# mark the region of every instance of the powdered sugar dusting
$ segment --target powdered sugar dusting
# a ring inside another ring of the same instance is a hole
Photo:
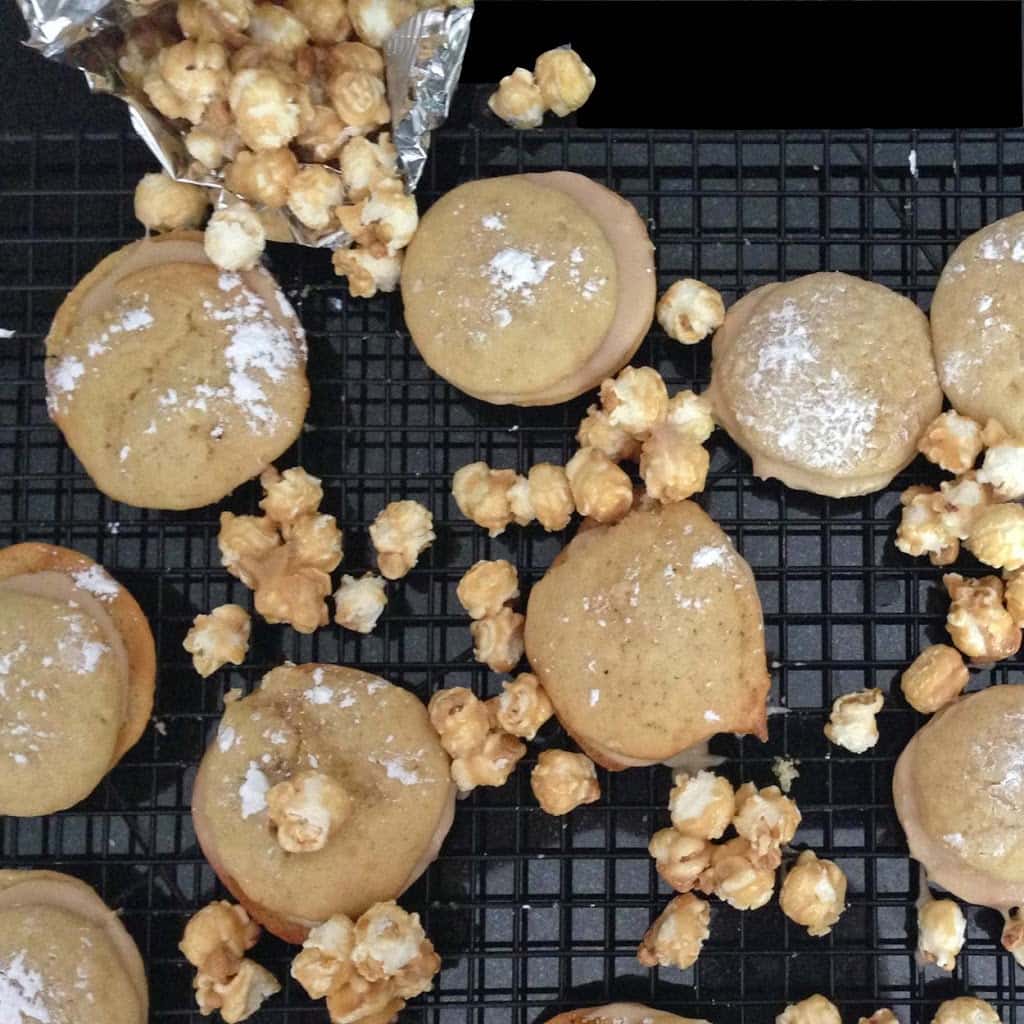
[[[501,294],[515,294],[528,301],[533,299],[532,289],[543,281],[554,264],[554,260],[540,259],[524,249],[505,248],[498,251],[487,264],[487,278]]]
[[[424,781],[416,769],[416,762],[410,757],[398,755],[385,756],[370,756],[371,762],[384,768],[388,778],[396,780],[405,785],[417,785]]]
[[[43,996],[44,985],[42,975],[27,965],[25,952],[19,952],[6,962],[0,962],[0,1024],[53,1024]]]
[[[331,687],[324,685],[315,685],[304,691],[303,695],[308,702],[317,705],[325,705],[331,703],[335,691]]]
[[[227,752],[235,745],[237,738],[236,731],[230,726],[222,723],[218,730],[217,737],[217,743],[218,749],[222,752]]]
[[[267,778],[255,761],[250,761],[243,781],[238,791],[241,804],[241,817],[245,819],[263,811],[267,808],[266,795],[269,789],[269,783]]]
[[[101,566],[94,564],[86,569],[71,573],[75,586],[88,592],[102,601],[111,602],[118,596],[120,589],[118,584]]]
[[[492,231],[499,231],[504,229],[507,224],[503,215],[499,213],[485,215],[481,220],[481,224],[485,230]]]
[[[693,569],[704,569],[714,566],[725,567],[728,563],[728,552],[726,548],[721,546],[703,545],[692,554],[691,565]]]

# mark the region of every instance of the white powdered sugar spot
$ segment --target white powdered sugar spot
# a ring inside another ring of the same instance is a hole
[[[154,323],[154,319],[148,309],[140,307],[126,312],[118,323],[111,326],[110,330],[112,333],[137,331],[150,326]]]
[[[912,177],[919,178],[918,161],[916,149],[911,149],[908,154],[908,160],[909,170]]]
[[[691,567],[695,569],[703,569],[715,566],[725,567],[728,562],[728,552],[725,547],[706,545],[697,549],[693,554],[691,561]]]
[[[0,328],[0,339],[9,339],[15,337],[15,331],[11,329],[4,328]]]
[[[579,247],[575,247],[571,251],[569,255],[570,264],[578,265],[584,261],[584,256],[582,251]]]
[[[949,353],[942,362],[941,367],[942,380],[944,384],[965,385],[970,383],[973,390],[977,390],[978,382],[975,372],[982,364],[980,356],[968,352],[963,349]]]
[[[1005,258],[1009,249],[1009,244],[1005,236],[1000,234],[985,238],[982,242],[977,251],[978,256],[982,259],[987,260],[1001,260]]]
[[[164,394],[158,397],[158,404],[163,407],[176,406],[178,403],[178,397],[176,389],[168,389]],[[155,423],[153,425],[155,429]]]
[[[506,308],[503,307],[496,310],[494,316],[495,323],[499,328],[503,328],[511,324],[512,318],[510,311]]]
[[[495,231],[504,230],[506,223],[504,216],[498,213],[485,215],[481,220],[481,224],[487,231]]]
[[[709,709],[704,712],[704,719],[709,722],[716,722],[721,720],[720,716],[715,712]]]
[[[110,650],[107,644],[86,638],[86,628],[87,620],[79,614],[71,614],[65,620],[68,628],[66,633],[59,643],[59,650],[63,667],[79,675],[91,674],[97,667],[102,656]]]
[[[266,735],[272,745],[285,745],[288,741],[288,736],[283,730],[275,730]]]
[[[599,703],[601,694],[599,689],[593,687],[589,692],[589,706],[594,707]]]
[[[593,278],[586,281],[582,287],[583,298],[588,301],[590,300],[602,290],[607,282],[607,278]]]
[[[25,952],[19,952],[6,962],[0,962],[0,1024],[51,1024],[52,1020],[43,997],[43,979],[41,974],[27,965]]]
[[[1024,262],[1024,237],[1019,237],[1014,241],[1010,256],[1011,260],[1015,262]]]
[[[238,791],[241,804],[241,815],[243,819],[259,813],[267,808],[266,795],[269,789],[269,783],[266,776],[255,761],[250,761],[243,781]]]
[[[130,454],[131,450],[130,446],[125,445],[120,449],[119,454],[119,461],[122,462],[126,461]]]
[[[222,724],[219,728],[217,734],[217,743],[218,749],[222,752],[227,752],[235,745],[237,738],[236,732],[231,726]]]
[[[369,761],[384,768],[388,778],[396,780],[405,785],[416,785],[424,781],[413,767],[409,767],[408,763],[412,758],[397,756],[383,757],[379,756],[371,756]]]
[[[964,836],[960,833],[949,833],[942,836],[943,841],[948,845],[952,846],[957,849],[961,849],[964,845]]]
[[[515,294],[527,301],[532,301],[533,295],[532,288],[540,284],[554,265],[554,261],[537,258],[527,251],[513,248],[505,248],[496,253],[488,263],[486,274],[492,284],[500,294]]]
[[[118,596],[120,588],[117,582],[100,566],[95,564],[85,569],[70,574],[76,587],[86,591],[103,601],[111,601]]]
[[[978,306],[977,308],[979,313],[984,313],[988,311],[993,304],[993,297],[990,295],[984,295],[979,298]]]
[[[228,292],[242,286],[242,278],[237,274],[229,272],[221,272],[218,278],[218,286],[221,291]]]
[[[61,396],[69,394],[75,390],[78,382],[85,373],[85,368],[81,360],[73,356],[66,356],[51,367],[48,367],[46,375],[48,387],[47,402],[52,412],[59,407],[59,400]]]
[[[330,703],[334,695],[334,689],[325,685],[315,685],[304,691],[303,695],[309,703],[319,705],[325,705]]]

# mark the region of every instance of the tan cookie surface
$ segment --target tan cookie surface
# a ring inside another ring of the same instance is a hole
[[[652,249],[643,223],[631,206],[615,194],[578,174],[558,172],[483,179],[460,186],[441,198],[423,218],[404,262],[402,288],[406,322],[423,359],[440,375],[468,394],[499,404],[551,404],[575,397],[624,365],[643,339],[653,314],[654,288]]]
[[[48,1024],[143,1024],[147,1020],[148,992],[142,961],[136,946],[116,916],[88,885],[66,875],[45,871],[1,871],[0,876],[0,1014],[13,1013],[12,1020],[39,1021]]]
[[[663,761],[721,732],[765,734],[768,685],[761,608],[751,570],[722,531],[695,503],[682,502],[663,506],[642,504],[614,526],[594,526],[574,538],[530,594],[526,626],[526,651],[532,667],[547,690],[561,723],[594,759],[611,768]]]
[[[301,941],[309,927],[339,912],[356,917],[376,902],[396,898],[418,877],[434,857],[451,823],[455,798],[447,760],[421,702],[411,693],[369,674],[338,666],[306,665],[275,668],[252,695],[227,707],[217,734],[200,763],[192,804],[196,832],[204,852],[228,888],[269,930],[290,941]],[[338,782],[353,800],[352,814],[322,850],[287,854],[271,830],[264,797],[268,788],[300,771],[317,770]]]
[[[644,1005],[633,1003],[615,1003],[602,1006],[568,1011],[550,1019],[547,1024],[707,1024],[705,1022],[683,1017],[670,1013],[656,1010]]]
[[[265,270],[228,275],[209,263],[196,236],[190,233],[172,234],[131,244],[106,258],[72,291],[58,312],[47,340],[47,403],[52,417],[100,490],[111,497],[139,507],[186,509],[213,503],[261,471],[293,442],[301,429],[308,401],[304,334],[290,306]]]
[[[155,649],[147,621],[132,596],[101,567],[79,552],[43,544],[21,544],[0,550],[0,774],[0,813],[23,816],[44,814],[69,807],[87,796],[144,731],[152,708],[155,673]]]
[[[1024,212],[994,222],[968,237],[956,248],[943,270],[934,295],[930,313],[936,361],[942,387],[955,409],[982,422],[994,417],[1016,436],[1024,436]]]
[[[714,335],[712,382],[708,392],[716,419],[752,458],[754,473],[763,478],[775,477],[792,487],[838,498],[880,490],[915,457],[919,434],[941,409],[942,397],[933,361],[927,318],[913,303],[882,286],[840,273],[816,273],[785,283],[761,286],[730,307],[724,324]]]
[[[998,685],[967,696],[937,713],[912,739],[899,758],[894,777],[894,794],[897,813],[906,833],[911,854],[922,863],[931,881],[969,902],[1005,910],[1024,904],[1024,733],[1024,686]]]

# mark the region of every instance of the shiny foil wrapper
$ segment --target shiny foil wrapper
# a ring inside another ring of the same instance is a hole
[[[200,178],[189,173],[192,164],[178,126],[158,113],[121,75],[118,60],[125,26],[167,4],[167,0],[17,0],[30,32],[26,44],[48,58],[58,59],[82,71],[92,91],[116,95],[127,103],[133,127],[166,172],[177,179],[216,190],[214,205],[219,208],[239,198],[225,188],[221,172],[207,172]],[[391,133],[407,191],[413,191],[422,175],[432,132],[445,121],[459,78],[473,14],[473,6],[422,9],[402,24],[384,44],[387,92],[392,114]],[[344,230],[316,235],[284,208],[274,212],[274,221],[300,245],[333,249],[351,242]],[[269,231],[271,240],[282,240]]]

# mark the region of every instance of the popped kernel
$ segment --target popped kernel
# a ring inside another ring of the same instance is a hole
[[[766,866],[755,856],[749,842],[744,837],[737,837],[722,844],[712,846],[710,866],[699,879],[698,886],[703,892],[712,893],[736,909],[743,911],[759,909],[770,900],[774,892],[775,876],[774,869]]]
[[[368,197],[372,189],[382,181],[394,178],[397,173],[397,157],[395,148],[388,133],[381,133],[374,142],[359,135],[346,142],[340,151],[339,166],[348,198],[356,202]]]
[[[344,914],[336,914],[323,923],[311,929],[302,946],[302,950],[293,960],[290,971],[291,975],[313,999],[324,998],[333,990],[347,983],[354,971],[351,956],[355,941],[354,922]]]
[[[343,575],[340,586],[334,595],[335,605],[334,621],[342,627],[364,634],[372,632],[386,605],[385,580],[370,573],[366,573],[359,579],[349,575]]]
[[[415,13],[415,4],[410,0],[348,0],[348,13],[356,33],[365,44],[379,48],[402,22]]]
[[[735,792],[728,780],[707,770],[700,770],[694,776],[681,771],[674,778],[675,785],[670,794],[669,809],[673,825],[681,834],[707,840],[720,838],[731,823],[735,813]]]
[[[255,610],[270,624],[287,623],[299,632],[308,634],[327,624],[329,618],[326,600],[331,591],[331,581],[328,574],[316,568],[291,564],[286,548],[280,550],[282,557],[277,565],[271,563],[259,579],[254,594]]]
[[[286,204],[298,220],[313,231],[322,232],[330,228],[335,221],[334,209],[343,201],[344,187],[339,174],[322,165],[306,165],[294,175],[289,185]]]
[[[287,199],[290,185],[299,171],[298,160],[287,146],[255,152],[242,149],[224,171],[224,181],[227,188],[244,199],[274,207],[283,206]]]
[[[948,472],[959,474],[971,469],[983,449],[982,426],[977,422],[950,409],[936,417],[925,430],[918,444],[918,450],[930,461]]]
[[[515,481],[507,493],[513,521],[520,526],[529,526],[536,518],[536,513],[530,496],[529,479],[517,473]]]
[[[1024,966],[1024,919],[1019,908],[1015,909],[1005,914],[1005,921],[1001,936],[1001,944],[1014,958],[1018,965]]]
[[[544,52],[536,59],[534,70],[534,77],[543,105],[558,117],[564,117],[582,107],[592,93],[596,83],[595,75],[571,47],[561,47]]]
[[[887,1008],[881,1008],[873,1013],[870,1017],[860,1017],[857,1024],[900,1024],[899,1020],[892,1010]]]
[[[249,270],[256,266],[265,248],[266,234],[259,218],[246,204],[236,203],[213,212],[205,229],[203,242],[205,254],[219,268],[230,271]]]
[[[325,847],[331,835],[337,831],[351,815],[353,807],[352,798],[336,780],[317,771],[302,771],[278,783],[269,789],[266,796],[269,819],[279,845],[288,853],[315,852]]]
[[[345,0],[286,0],[286,5],[293,15],[301,21],[306,28],[313,43],[322,44],[335,44],[347,38],[352,31]]]
[[[251,626],[250,616],[243,608],[234,604],[226,604],[213,609],[209,615],[197,615],[183,642],[184,649],[191,654],[195,670],[205,679],[227,663],[239,665],[243,662],[248,649]]]
[[[325,163],[338,155],[346,144],[347,130],[333,108],[317,102],[313,107],[311,115],[294,140],[294,144],[318,163]],[[344,184],[344,174],[342,178]]]
[[[951,481],[943,481],[940,485],[942,504],[939,513],[942,526],[951,535],[962,541],[967,539],[975,522],[980,514],[995,501],[991,485],[980,482],[977,478],[977,471],[972,470]]]
[[[566,471],[563,467],[548,463],[538,463],[530,467],[528,474],[528,487],[529,503],[536,518],[544,530],[550,532],[562,530],[567,526],[575,509],[575,505]]]
[[[723,298],[719,292],[699,280],[686,278],[673,283],[658,300],[656,314],[658,321],[669,337],[687,345],[698,343],[722,325],[725,318],[725,306]]]
[[[404,577],[417,563],[419,556],[435,539],[432,513],[416,500],[390,502],[376,517],[369,529],[370,538],[377,554],[378,565],[383,576],[392,580]]]
[[[774,786],[758,789],[750,782],[742,785],[735,793],[735,812],[732,823],[738,835],[748,841],[752,858],[770,868],[776,868],[781,861],[781,849],[793,839],[802,817],[796,803],[784,795],[778,787]]]
[[[877,688],[870,688],[859,692],[841,695],[833,703],[829,721],[824,728],[825,735],[833,743],[853,753],[862,753],[874,746],[879,738],[876,716],[882,708],[884,700],[881,690]]]
[[[200,186],[176,181],[164,172],[155,172],[144,175],[137,184],[134,194],[134,212],[137,219],[149,230],[161,232],[178,229],[198,227],[206,215],[210,203],[208,191]]]
[[[221,513],[218,540],[222,564],[230,574],[241,580],[250,590],[256,586],[260,567],[272,551],[281,545],[281,540],[273,522],[269,518],[246,515],[239,516],[226,511]]]
[[[301,518],[317,513],[323,499],[322,481],[299,466],[290,468],[281,473],[271,465],[260,475],[260,483],[264,493],[259,505],[269,519],[278,524],[284,536],[288,536],[291,525]]]
[[[965,941],[966,920],[958,905],[951,899],[929,899],[918,908],[918,931],[917,952],[925,963],[933,963],[943,971],[954,971],[956,964],[956,959]]]
[[[621,428],[638,440],[644,440],[658,423],[665,419],[668,407],[668,393],[663,379],[653,368],[627,366],[616,377],[603,380],[600,389],[600,397],[604,410],[608,413],[610,423]]]
[[[247,146],[253,150],[276,149],[287,145],[298,135],[305,115],[311,114],[308,97],[304,97],[298,85],[287,81],[278,74],[265,68],[244,68],[234,74],[228,92],[229,104],[235,116],[237,129]]]
[[[599,449],[585,447],[580,449],[572,458],[565,468],[574,504],[579,513],[600,523],[614,523],[623,518],[632,507],[633,499],[633,486],[628,475]]]
[[[901,499],[903,510],[895,541],[897,549],[911,556],[929,555],[934,564],[948,564],[955,560],[959,552],[959,540],[944,524],[942,514],[944,502],[940,493],[922,485],[914,485],[903,492]]]
[[[392,255],[409,244],[418,226],[418,212],[415,197],[405,193],[403,183],[398,178],[383,178],[372,187],[368,198],[363,201],[360,214],[360,223],[373,232],[374,238],[385,246],[388,253]]]
[[[526,740],[533,740],[538,730],[553,716],[553,706],[536,676],[530,673],[522,673],[513,680],[503,682],[503,692],[497,697],[488,702],[497,724],[503,731]]]
[[[261,929],[252,921],[244,908],[222,900],[213,902],[202,908],[189,919],[178,947],[187,960],[202,973],[218,981],[225,981],[237,972],[246,951],[256,945]]]
[[[198,100],[190,100],[183,97],[169,85],[160,72],[155,61],[146,72],[142,85],[143,90],[155,109],[164,116],[172,120],[189,120],[193,125],[201,121],[207,104]]]
[[[244,147],[240,136],[234,126],[233,116],[225,98],[212,102],[207,106],[200,121],[190,129],[184,140],[186,149],[191,157],[205,168],[212,170],[220,168],[226,160],[233,160]]]
[[[655,499],[664,503],[682,501],[704,489],[710,461],[708,452],[701,444],[693,440],[685,429],[664,423],[655,428],[643,443],[639,471],[649,495]]]
[[[196,1000],[202,1015],[206,1016],[218,1009],[222,1020],[229,1024],[246,1020],[258,1010],[266,998],[280,991],[281,986],[270,972],[252,960],[244,959],[235,975],[225,982],[221,983],[200,973],[196,979]]]
[[[636,957],[642,965],[649,967],[660,966],[664,967],[673,966],[683,969],[690,967],[698,959],[704,942],[709,937],[710,905],[692,893],[686,893],[673,898],[644,934]]]
[[[1018,627],[1024,627],[1024,569],[1019,569],[1005,575],[1004,586],[1004,599],[1006,609]]]
[[[669,400],[665,417],[665,422],[684,431],[694,441],[701,444],[707,441],[713,432],[715,427],[709,400],[704,395],[698,395],[691,390],[684,390],[676,394]]]
[[[902,674],[900,682],[901,689],[909,704],[920,713],[931,714],[955,700],[966,686],[969,680],[969,673],[961,654],[956,648],[943,644],[936,644],[925,648]]]
[[[365,71],[383,80],[385,72],[384,58],[380,50],[359,41],[346,41],[331,46],[324,52],[327,77],[332,77],[340,71]]]
[[[489,536],[495,537],[501,534],[512,519],[512,515],[508,497],[508,490],[516,482],[516,472],[510,469],[498,470],[490,469],[485,462],[475,462],[462,467],[454,474],[452,484],[452,495],[461,513],[476,524],[488,530]]]
[[[780,906],[784,914],[791,920],[807,928],[809,935],[817,937],[828,934],[839,919],[845,908],[847,881],[845,874],[833,861],[819,859],[812,850],[805,850],[799,856],[783,882],[780,892]]]
[[[1001,1024],[999,1016],[995,1009],[988,1003],[978,998],[967,996],[962,996],[942,1002],[932,1020],[932,1024]]]
[[[655,833],[649,842],[648,851],[655,860],[658,874],[670,887],[681,893],[689,892],[696,886],[701,876],[710,867],[713,845],[706,840],[681,834],[674,828],[665,828]]]
[[[161,51],[157,59],[157,67],[162,78],[175,93],[187,101],[200,104],[204,107],[212,101],[225,95],[228,85],[227,52],[220,42],[186,39]]]
[[[490,718],[486,705],[466,687],[450,687],[435,692],[428,703],[428,715],[444,749],[452,759],[467,757],[482,749],[490,731]]]
[[[223,23],[233,30],[240,31],[245,31],[248,27],[256,0],[201,0]]]
[[[987,663],[1012,657],[1020,647],[1022,638],[1021,630],[1003,603],[1004,584],[998,577],[990,576],[974,579],[966,579],[959,574],[951,573],[943,576],[943,583],[951,599],[946,622],[947,628],[954,645],[965,655],[977,663]]]
[[[390,109],[386,96],[384,82],[380,77],[367,71],[357,70],[339,71],[328,83],[328,97],[344,124],[357,128],[372,128],[390,121]]]
[[[392,900],[374,904],[357,921],[355,927],[355,941],[351,956],[353,965],[361,976],[371,982],[382,981],[393,977],[409,966],[421,953],[426,937],[418,914],[407,912]]]
[[[347,249],[336,249],[332,254],[332,263],[336,275],[347,278],[350,292],[353,297],[373,298],[378,292],[391,293],[397,288],[400,279],[403,253],[390,254],[376,254],[368,249],[355,247]]]
[[[992,486],[997,497],[1002,500],[1017,500],[1024,497],[1024,444],[1009,440],[1005,440],[988,448],[978,475],[979,480]]]
[[[535,81],[533,73],[526,69],[517,66],[513,72],[500,80],[498,88],[488,99],[488,106],[495,115],[511,127],[522,130],[536,128],[542,124],[545,106],[541,90]]]
[[[639,458],[641,448],[640,443],[621,428],[612,424],[607,413],[597,405],[591,405],[580,425],[576,434],[576,439],[582,448],[593,448],[601,451],[612,461],[617,463],[628,459],[635,460]]]
[[[776,1017],[776,1024],[841,1024],[841,1018],[838,1010],[835,1005],[822,995],[816,994],[794,1004],[787,1005],[783,1011]]]
[[[501,731],[490,731],[486,737],[481,747],[466,755],[454,758],[451,767],[452,778],[460,792],[466,793],[479,786],[500,787],[504,784],[526,752],[526,745],[515,737]]]
[[[974,521],[965,546],[981,561],[990,566],[1011,571],[1024,567],[1024,507],[1015,503],[993,505],[983,510]]]
[[[567,814],[579,806],[597,801],[601,794],[594,763],[586,755],[562,750],[549,749],[541,752],[530,776],[531,789],[541,808],[545,813],[556,816]]]
[[[339,566],[343,556],[343,531],[338,528],[336,518],[330,514],[303,514],[293,521],[288,528],[288,547],[292,557],[298,563],[329,573]]]
[[[474,658],[496,672],[511,672],[524,655],[524,631],[525,617],[506,606],[493,615],[488,615],[471,623],[470,628],[474,643]]]
[[[456,593],[458,599],[472,619],[478,619],[497,614],[503,606],[519,596],[518,576],[515,567],[506,560],[482,560],[475,563],[463,576],[458,583]]]
[[[271,3],[259,3],[253,8],[248,29],[248,36],[272,58],[290,62],[297,51],[306,45],[309,40],[309,31],[304,22],[288,8]]]

